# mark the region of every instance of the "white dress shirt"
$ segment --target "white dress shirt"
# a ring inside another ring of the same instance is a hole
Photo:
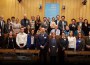
[[[79,26],[82,27],[82,22],[81,23],[80,21]]]
[[[64,21],[62,21],[63,31],[65,29],[64,26]]]
[[[5,22],[1,21],[1,27],[4,28],[4,23]]]
[[[57,26],[59,24],[59,20],[57,20]]]
[[[51,33],[55,32],[56,34],[56,35],[60,35],[60,30],[58,29],[56,29],[56,32],[55,29],[52,29],[50,33],[51,36]]]
[[[67,47],[72,48],[76,49],[76,37],[72,37],[68,36],[69,46]]]
[[[25,47],[27,43],[27,34],[25,33],[18,33],[16,37],[16,42],[19,47],[21,46],[19,45],[23,43],[24,45],[23,46]]]
[[[31,44],[34,44],[34,36],[31,36]]]

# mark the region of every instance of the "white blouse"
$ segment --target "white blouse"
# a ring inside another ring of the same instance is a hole
[[[23,43],[24,45],[22,46],[26,46],[27,42],[27,34],[25,33],[18,33],[16,37],[16,42],[19,47],[21,46],[19,45]]]
[[[72,48],[76,49],[76,37],[72,37],[68,36],[68,39],[69,43],[68,48]]]
[[[56,24],[56,23],[52,21],[50,24],[51,29],[52,28],[55,28]]]

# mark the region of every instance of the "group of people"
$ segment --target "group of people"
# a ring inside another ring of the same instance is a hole
[[[47,52],[49,53],[51,62],[52,64],[56,62],[56,56],[58,56],[61,63],[65,62],[64,61],[64,50],[72,50],[77,51],[90,50],[90,37],[89,24],[87,19],[83,20],[83,18],[81,17],[79,18],[79,22],[75,22],[77,21],[75,19],[71,19],[71,22],[68,26],[68,22],[65,20],[65,16],[61,16],[61,20],[60,21],[60,17],[58,14],[56,17],[56,21],[54,17],[53,16],[51,21],[50,18],[44,17],[43,18],[43,22],[41,22],[40,17],[41,16],[37,15],[36,20],[34,16],[31,16],[31,20],[28,19],[26,15],[24,15],[24,17],[20,22],[19,24],[19,18],[15,19],[15,17],[11,17],[11,19],[9,18],[7,19],[7,23],[5,22],[3,17],[1,15],[0,20],[0,48],[17,49],[15,48],[20,49],[40,49],[40,58],[41,62],[45,62],[46,64],[47,56]],[[5,38],[6,33],[7,35]]]

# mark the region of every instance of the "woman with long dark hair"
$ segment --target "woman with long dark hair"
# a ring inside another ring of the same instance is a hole
[[[35,32],[33,28],[29,34],[28,33],[27,40],[27,49],[35,49],[36,43],[36,41]]]
[[[79,51],[83,51],[85,48],[85,41],[81,32],[79,32],[77,37],[76,44],[76,50]]]
[[[16,47],[16,40],[14,36],[12,31],[10,31],[8,35],[8,38],[7,36],[5,43],[6,41],[6,48],[11,49],[15,49]]]
[[[37,15],[35,23],[35,34],[39,28],[41,24],[41,20],[39,15]]]
[[[86,37],[87,36],[88,36],[89,29],[88,28],[88,20],[86,19],[84,19],[84,22],[82,26],[82,29]]]

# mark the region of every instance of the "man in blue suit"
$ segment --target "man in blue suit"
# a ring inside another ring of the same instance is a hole
[[[26,26],[30,25],[29,18],[28,20],[26,14],[24,14],[24,17],[21,21],[21,25],[24,27],[28,27]]]
[[[47,49],[48,45],[47,47],[48,43],[48,35],[49,34],[45,33],[45,28],[43,28],[42,27],[41,32],[38,37],[38,42],[40,50],[40,62],[42,63],[46,63],[47,57],[47,53],[48,47]]]

